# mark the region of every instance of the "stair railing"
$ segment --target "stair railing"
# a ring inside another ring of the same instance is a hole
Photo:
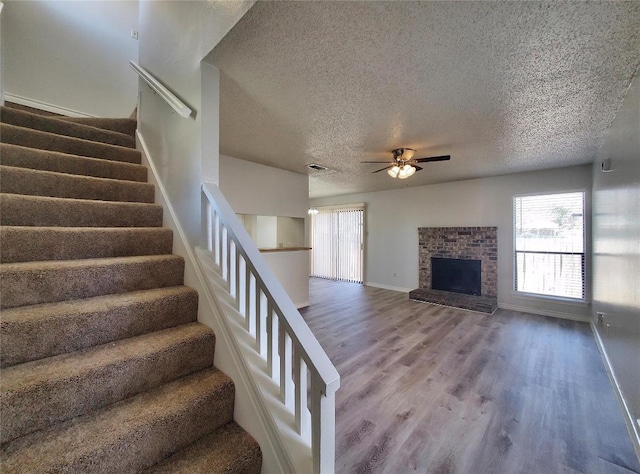
[[[314,472],[319,473],[335,472],[335,393],[340,385],[340,376],[277,278],[273,273],[217,186],[205,182],[202,186],[207,247],[221,277],[227,285],[227,290],[234,300],[237,312],[243,317],[244,328],[255,343],[255,350],[266,362],[269,377],[280,387],[280,402],[295,414],[295,426],[297,433],[311,444]]]
[[[129,60],[130,65],[138,75],[142,79],[147,83],[152,90],[156,93],[173,109],[183,118],[187,118],[191,116],[192,110],[146,69],[132,60]]]

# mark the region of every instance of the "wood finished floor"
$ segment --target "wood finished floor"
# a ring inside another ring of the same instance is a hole
[[[492,316],[410,301],[406,294],[354,284],[311,278],[310,306],[300,311],[341,375],[341,386],[336,398],[336,470],[340,473],[530,473],[640,473],[639,465],[616,398],[588,325],[500,309]]]

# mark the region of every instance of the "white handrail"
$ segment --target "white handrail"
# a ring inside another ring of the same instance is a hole
[[[340,376],[286,292],[262,256],[217,186],[207,183],[202,186],[207,235],[207,245],[218,271],[235,303],[237,312],[244,316],[244,328],[255,342],[255,352],[266,360],[269,376],[279,385],[281,403],[295,412],[296,432],[311,443],[314,471],[318,473],[329,473],[335,470],[335,393],[340,385]],[[306,399],[309,387],[311,396],[310,402]],[[307,369],[311,377],[308,381]]]
[[[138,64],[131,60],[130,65],[142,79],[172,107],[178,114],[184,118],[188,118],[192,113],[192,109],[185,104],[148,71]]]

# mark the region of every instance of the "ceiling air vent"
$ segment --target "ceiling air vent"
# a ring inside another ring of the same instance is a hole
[[[315,163],[311,163],[307,165],[307,168],[316,171],[320,171],[327,170],[328,168],[324,166]]]

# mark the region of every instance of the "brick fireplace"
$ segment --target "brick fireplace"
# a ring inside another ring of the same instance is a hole
[[[477,311],[491,313],[497,308],[497,227],[426,227],[418,229],[419,245],[419,288],[410,292],[411,299],[457,307]],[[432,288],[432,258],[442,258],[480,261],[481,287],[481,295],[472,295],[448,291],[436,290]]]

